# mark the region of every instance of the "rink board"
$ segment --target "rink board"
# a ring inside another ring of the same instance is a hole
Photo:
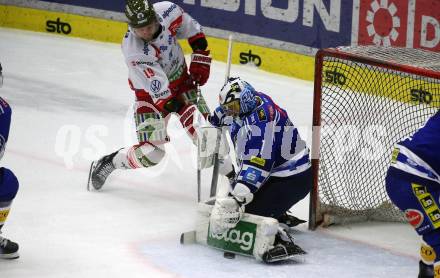
[[[116,43],[120,43],[127,29],[127,23],[105,19],[59,12],[12,6],[0,5],[0,26],[5,27],[41,32],[45,32],[63,36],[70,36],[106,42]],[[249,64],[263,70],[288,76],[308,80],[313,80],[314,64],[314,57],[299,54],[287,51],[268,48],[240,42],[235,42],[232,57],[232,63],[237,64]],[[212,56],[215,60],[222,61],[226,61],[228,40],[212,37],[208,37],[209,47]],[[190,53],[191,49],[187,42],[182,42],[183,48],[186,54]]]

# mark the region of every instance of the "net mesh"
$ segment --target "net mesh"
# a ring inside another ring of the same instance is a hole
[[[322,65],[321,100],[321,129],[318,183],[319,200],[317,213],[327,223],[373,220],[394,221],[404,221],[403,214],[390,202],[385,189],[385,177],[394,143],[412,134],[425,123],[427,119],[437,111],[440,105],[440,79],[426,76],[424,69],[440,72],[440,55],[422,50],[372,47],[339,48],[338,51],[404,65],[411,65],[415,69],[402,71],[392,67],[385,67],[375,62],[358,62],[348,57],[324,56]]]

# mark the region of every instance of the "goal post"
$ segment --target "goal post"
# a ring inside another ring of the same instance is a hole
[[[385,189],[385,178],[394,144],[404,138],[411,135],[427,121],[440,107],[440,53],[416,49],[369,46],[356,46],[325,49],[321,50],[316,53],[313,116],[312,165],[314,176],[314,185],[310,196],[309,228],[314,229],[319,225],[327,225],[350,222],[374,220],[385,221],[405,221],[404,215],[390,202]]]

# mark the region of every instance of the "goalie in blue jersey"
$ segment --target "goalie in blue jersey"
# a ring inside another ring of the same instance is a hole
[[[0,232],[8,216],[11,204],[18,190],[18,180],[11,170],[4,167],[0,167]],[[0,159],[2,158],[4,153],[6,144],[8,139],[11,119],[11,109],[8,103],[4,99],[0,97]],[[14,259],[19,257],[18,252],[18,244],[0,235],[0,259]],[[2,68],[0,63],[0,87],[2,86],[3,82]]]
[[[386,188],[390,198],[404,213],[409,223],[414,227],[416,231],[423,239],[420,251],[421,259],[419,263],[419,278],[440,278],[440,174],[440,111],[439,111],[429,119],[424,126],[411,136],[401,141],[396,144],[393,152],[391,165],[388,170],[386,178]]]
[[[239,78],[230,78],[220,91],[220,105],[209,119],[214,126],[229,126],[229,131],[237,154],[238,168],[234,170],[231,163],[222,163],[223,173],[230,172],[228,176],[231,182],[231,191],[228,197],[217,199],[212,212],[211,221],[211,229],[218,233],[222,233],[226,230],[234,227],[240,220],[236,212],[274,218],[290,227],[304,222],[286,213],[290,208],[306,196],[312,188],[312,174],[308,148],[299,135],[297,129],[290,120],[286,111],[273,102],[269,96],[256,90],[248,83]],[[288,257],[293,253],[304,252],[299,247],[280,235],[275,242],[275,248],[269,251],[264,260],[270,261],[276,258]]]

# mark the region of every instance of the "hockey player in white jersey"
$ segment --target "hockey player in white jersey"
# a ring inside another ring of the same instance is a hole
[[[235,174],[228,174],[231,179],[231,193],[225,198],[217,198],[211,214],[210,229],[214,234],[221,234],[234,227],[238,223],[243,212],[264,217],[271,217],[281,222],[287,222],[290,226],[298,224],[296,217],[287,217],[286,212],[309,193],[312,187],[312,174],[308,148],[289,118],[287,112],[274,103],[268,95],[256,91],[250,84],[239,78],[230,78],[223,87],[219,95],[220,105],[208,119],[215,126],[229,126],[229,131],[236,150],[239,168],[234,171],[230,163],[223,163],[221,172],[225,173],[231,171]],[[266,251],[262,256],[262,260],[269,262],[287,259],[292,256],[305,253],[281,228],[275,239],[274,247]],[[232,117],[232,122],[227,120],[228,116]]]
[[[209,77],[211,59],[207,41],[199,23],[177,5],[167,1],[160,2],[153,4],[146,0],[126,0],[125,12],[129,25],[129,29],[122,42],[122,51],[128,68],[129,84],[136,97],[136,110],[134,116],[137,129],[138,144],[130,147],[121,149],[92,163],[89,181],[97,191],[101,188],[109,175],[116,169],[131,169],[154,166],[162,160],[165,154],[164,146],[169,140],[166,130],[169,116],[173,114],[178,115],[183,127],[194,142],[196,138],[196,133],[193,123],[194,112],[198,111],[205,117],[209,114],[209,110],[202,96],[198,95],[198,86],[204,85]],[[188,70],[182,49],[177,39],[187,39],[193,51],[190,66]]]
[[[19,184],[17,179],[13,172],[9,169],[4,167],[0,167],[0,233],[8,217],[11,205],[18,191]],[[7,141],[8,141],[12,110],[8,103],[4,99],[0,97],[0,159],[2,158],[5,150]],[[19,247],[18,244],[0,235],[0,259],[15,259],[19,257],[18,251]],[[0,63],[0,88],[3,83],[2,67]]]
[[[440,111],[436,111],[438,112],[430,118],[423,127],[422,127],[410,137],[404,139],[396,144],[393,152],[391,164],[388,170],[386,178],[386,186],[387,192],[390,198],[405,214],[408,221],[422,238],[422,242],[420,250],[419,274],[418,278],[440,278]]]

